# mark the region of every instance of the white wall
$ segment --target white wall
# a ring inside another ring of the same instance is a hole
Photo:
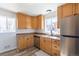
[[[16,33],[31,33],[36,31],[33,29],[18,29],[17,28]]]
[[[0,53],[10,50],[15,49],[17,45],[16,44],[16,34],[14,33],[1,33],[0,36]]]
[[[0,33],[0,53],[10,50],[15,49],[17,45],[16,44],[16,32],[14,33]],[[16,14],[10,11],[6,10],[0,8],[0,15],[4,15],[10,17],[16,17]]]

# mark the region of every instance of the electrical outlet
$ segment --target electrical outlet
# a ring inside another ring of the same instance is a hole
[[[11,46],[9,45],[7,45],[3,48],[6,49],[7,49]]]

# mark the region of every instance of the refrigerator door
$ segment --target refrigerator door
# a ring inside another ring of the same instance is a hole
[[[76,38],[66,37],[61,36],[61,56],[75,56],[76,55],[75,52],[75,42]]]
[[[60,29],[61,35],[68,35],[75,36],[79,36],[79,16],[77,15],[75,16],[71,16],[64,18],[66,19],[61,20],[61,22],[60,27],[61,25]]]

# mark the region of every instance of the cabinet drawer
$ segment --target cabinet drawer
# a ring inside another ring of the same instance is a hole
[[[55,45],[60,46],[60,40],[55,40],[57,39],[53,40],[55,39],[52,40],[52,45]]]
[[[60,50],[60,46],[54,45],[52,45],[52,49]]]
[[[60,51],[55,49],[52,49],[52,55],[55,56],[60,56]]]

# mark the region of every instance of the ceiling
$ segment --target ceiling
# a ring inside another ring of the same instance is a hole
[[[62,3],[0,3],[0,8],[1,8],[14,12],[21,12],[32,16],[36,16],[42,14],[43,15],[45,15],[49,12],[46,12],[46,10],[51,9],[53,13],[55,11],[56,11],[58,6],[62,5]]]

